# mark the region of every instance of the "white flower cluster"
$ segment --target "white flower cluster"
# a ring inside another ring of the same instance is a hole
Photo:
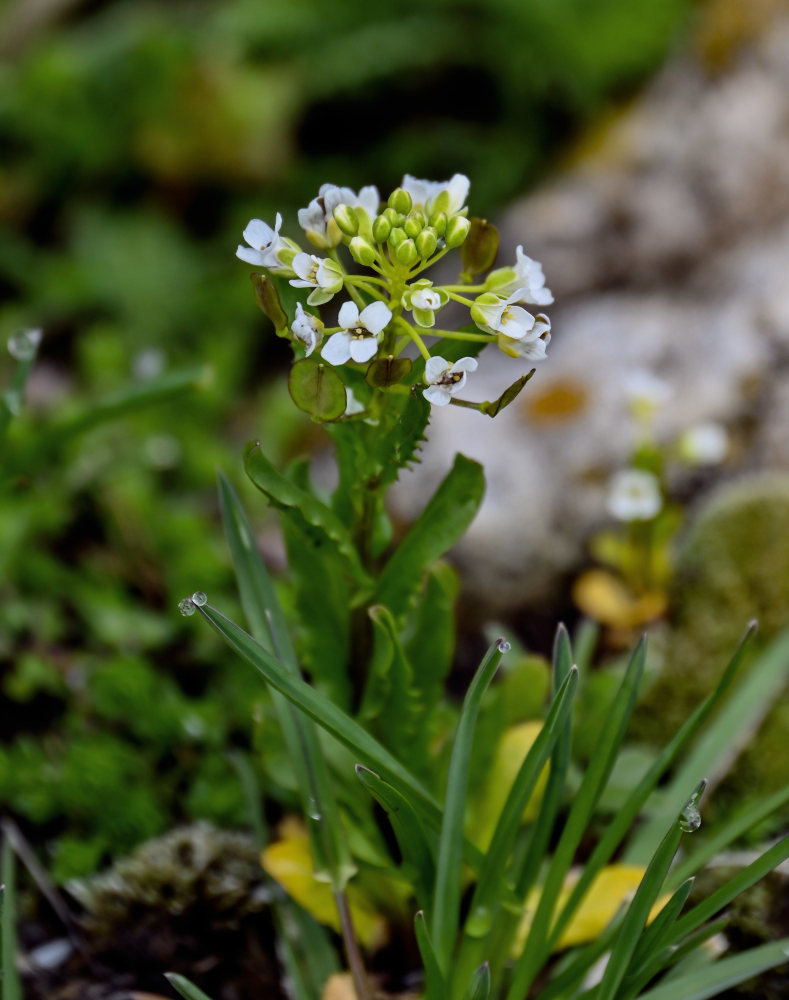
[[[471,228],[466,204],[470,183],[466,176],[457,173],[447,182],[433,182],[406,175],[383,207],[377,187],[367,186],[357,193],[350,188],[324,183],[315,199],[298,212],[298,220],[312,246],[325,255],[305,251],[295,242],[280,235],[282,217],[278,212],[273,228],[258,218],[250,222],[243,233],[247,245],[237,247],[238,258],[288,281],[293,287],[307,290],[306,307],[321,306],[343,291],[350,297],[339,306],[336,326],[329,327],[299,302],[289,333],[307,357],[319,348],[322,359],[332,365],[369,364],[379,353],[390,358],[401,353],[409,343],[414,343],[425,360],[423,393],[432,405],[444,406],[465,386],[468,374],[477,370],[476,358],[467,357],[451,362],[429,352],[423,336],[496,343],[506,355],[532,362],[544,359],[551,336],[551,322],[543,312],[530,312],[525,306],[545,307],[553,302],[541,266],[517,247],[515,265],[491,271],[482,284],[435,285],[420,275],[427,267],[464,242]],[[468,308],[479,334],[436,330],[436,314],[452,299]],[[347,271],[337,251],[344,244],[355,262],[370,270],[368,276]]]

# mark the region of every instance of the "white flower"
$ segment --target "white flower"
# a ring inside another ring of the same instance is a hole
[[[362,188],[358,194],[348,187],[341,187],[331,184],[323,184],[320,189],[318,197],[312,200],[307,207],[298,210],[298,221],[313,244],[322,249],[338,246],[342,239],[342,234],[334,219],[334,210],[341,204],[364,211],[371,222],[380,207],[380,195],[375,185]]]
[[[647,370],[638,368],[628,371],[624,378],[624,391],[629,404],[636,413],[646,411],[650,413],[669,400],[672,394],[670,385],[666,381]]]
[[[631,468],[617,473],[611,479],[607,501],[607,508],[610,514],[618,520],[627,522],[650,520],[657,515],[662,506],[662,497],[659,482],[656,476],[645,470]]]
[[[435,323],[435,311],[444,306],[449,300],[448,293],[443,289],[434,289],[431,282],[425,278],[413,283],[404,293],[401,300],[404,307],[412,311],[416,323],[423,327],[432,327]]]
[[[468,196],[470,183],[467,176],[457,173],[449,181],[439,182],[418,179],[406,173],[400,186],[411,195],[413,207],[421,209],[428,217],[435,212],[444,211],[448,218],[458,214],[465,208],[465,203]]]
[[[298,277],[289,281],[295,287],[314,288],[306,301],[311,305],[319,305],[330,300],[334,294],[340,290],[343,284],[343,274],[339,267],[333,260],[322,258],[302,252],[293,257],[292,268]]]
[[[333,366],[343,364],[350,360],[360,363],[368,362],[377,353],[379,336],[392,317],[392,313],[384,303],[379,301],[366,306],[360,313],[358,307],[354,302],[348,301],[341,306],[338,316],[338,324],[343,329],[329,337],[320,355]]]
[[[541,264],[525,255],[522,246],[518,246],[516,250],[516,287],[520,288],[522,293],[519,302],[544,306],[553,303],[554,299],[550,291],[545,285],[545,278]]]
[[[301,303],[297,303],[295,317],[291,329],[294,338],[305,347],[305,356],[309,356],[313,351],[322,338],[324,325],[317,317],[305,311]]]
[[[425,376],[428,386],[423,392],[424,397],[433,405],[443,406],[449,403],[453,395],[462,390],[466,383],[468,372],[474,372],[478,366],[476,359],[469,357],[461,358],[453,364],[438,356],[434,356],[428,359],[425,366]]]
[[[530,339],[535,340],[539,335],[536,326],[536,319],[532,314],[514,303],[521,301],[522,289],[518,289],[508,297],[490,292],[479,295],[471,309],[471,317],[480,329],[493,334],[501,334],[514,340]]]
[[[726,429],[718,423],[712,422],[703,422],[687,430],[679,439],[678,447],[680,456],[689,463],[699,465],[714,465],[720,463],[726,458],[729,447],[729,438]]]
[[[281,214],[277,212],[274,229],[260,219],[252,219],[243,232],[243,236],[249,246],[238,245],[236,256],[251,265],[264,267],[275,273],[292,273],[291,268],[280,260],[278,255],[281,250],[292,249],[296,246],[278,234],[283,220]]]
[[[529,337],[519,340],[514,340],[502,334],[498,338],[498,347],[504,353],[511,357],[524,359],[530,361],[540,361],[546,358],[546,350],[551,338],[551,323],[546,314],[538,314],[535,318],[534,328],[532,332],[536,332],[536,337]]]

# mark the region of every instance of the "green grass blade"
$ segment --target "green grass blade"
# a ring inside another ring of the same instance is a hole
[[[252,633],[258,641],[279,658],[294,673],[298,673],[298,662],[286,622],[277,598],[272,580],[259,551],[252,528],[237,494],[224,474],[218,472],[218,489],[224,529],[235,571],[243,609]]]
[[[694,712],[658,756],[627,800],[608,825],[605,832],[593,851],[579,879],[561,913],[551,933],[551,945],[557,941],[584,897],[597,871],[605,865],[631,830],[639,813],[662,776],[683,751],[728,690],[746,654],[756,630],[756,623],[751,623],[723,674],[717,687]],[[631,863],[647,864],[659,844],[651,837],[642,847],[627,853],[625,860]],[[645,856],[644,851],[650,844],[651,848]]]
[[[669,885],[675,886],[689,875],[700,870],[710,860],[751,829],[759,824],[789,802],[789,785],[761,801],[750,801],[744,804],[735,816],[718,828],[699,850],[691,854],[674,869],[669,878]]]
[[[761,973],[784,963],[789,959],[789,938],[785,938],[718,961],[711,965],[660,985],[640,995],[639,1000],[693,1000],[707,1000]]]
[[[694,878],[688,878],[673,894],[671,898],[641,936],[633,956],[632,963],[633,968],[638,969],[643,965],[648,962],[657,949],[663,946],[663,940],[672,925],[678,918],[690,894],[694,882]]]
[[[508,1000],[518,1000],[527,993],[534,978],[550,952],[549,935],[555,907],[566,877],[594,810],[599,797],[606,784],[625,734],[637,695],[645,658],[645,640],[642,639],[634,651],[610,712],[609,724],[601,736],[575,797],[561,837],[549,866],[526,946],[515,967]]]
[[[422,960],[425,973],[425,993],[424,1000],[446,1000],[446,985],[444,976],[432,943],[423,912],[419,910],[415,916],[414,926],[417,943]]]
[[[314,726],[277,690],[271,690],[272,702],[297,779],[304,813],[307,823],[316,872],[326,873],[335,892],[341,891],[355,871],[346,836],[331,785],[327,767]],[[295,651],[269,574],[255,543],[253,531],[238,498],[227,479],[219,473],[219,494],[225,532],[234,566],[243,608],[253,635],[295,678],[301,679]]]
[[[682,831],[679,821],[675,821],[650,862],[632,901],[626,912],[621,929],[613,948],[596,996],[596,1000],[614,1000],[620,985],[627,972],[644,930],[651,909],[657,898],[682,837]]]
[[[576,994],[587,973],[592,967],[611,947],[619,932],[626,908],[622,904],[609,924],[596,939],[585,946],[574,951],[567,964],[558,969],[550,983],[540,993],[540,1000],[554,1000],[570,995],[575,999]]]
[[[473,974],[462,1000],[487,1000],[490,995],[491,985],[491,978],[489,965],[486,961]]]
[[[498,668],[502,656],[509,648],[509,644],[499,639],[489,649],[477,670],[465,697],[453,745],[449,769],[438,852],[432,926],[432,938],[439,962],[445,973],[449,970],[451,957],[459,924],[464,823],[469,767],[474,733],[482,698]]]
[[[704,925],[699,931],[685,939],[680,946],[658,944],[658,948],[638,971],[627,976],[618,995],[618,1000],[634,1000],[650,983],[660,973],[669,970],[663,982],[671,978],[679,978],[687,974],[691,965],[695,968],[697,960],[700,965],[713,963],[715,955],[702,950],[702,945],[716,935],[724,932],[729,922],[725,918],[719,921]]]
[[[524,859],[516,868],[516,894],[523,899],[532,887],[545,857],[548,845],[564,793],[566,778],[571,752],[571,718],[567,718],[552,753],[549,777],[537,819],[534,823]],[[560,623],[555,636],[552,661],[552,694],[557,694],[573,666],[573,656],[568,632],[564,625]]]
[[[177,992],[186,1000],[211,1000],[211,998],[182,975],[174,973],[165,973],[165,977]]]
[[[719,782],[785,687],[789,676],[789,628],[783,632],[761,652],[738,683],[736,688],[701,736],[698,742],[666,789],[661,791],[656,811],[652,811],[650,819],[639,832],[628,851],[628,858],[633,859],[638,851],[648,851],[656,828],[666,821],[666,816],[674,814],[681,805],[683,790],[701,775],[707,776],[713,786]]]
[[[435,846],[429,839],[419,818],[406,798],[372,771],[358,764],[355,771],[360,780],[386,812],[396,837],[402,856],[404,866],[410,869],[410,879],[417,902],[422,912],[428,917],[432,908],[432,894],[435,883]]]
[[[491,906],[499,897],[502,882],[514,841],[522,821],[523,813],[556,742],[563,732],[572,707],[578,679],[578,671],[573,667],[565,678],[553,702],[540,732],[525,758],[514,780],[498,821],[481,869],[470,909],[471,914],[478,907]]]
[[[685,935],[693,931],[721,910],[746,889],[762,878],[789,857],[789,836],[785,836],[763,854],[677,921],[672,930],[671,934],[664,943],[671,944],[679,940]]]
[[[197,608],[206,621],[241,655],[257,668],[269,683],[355,754],[361,763],[377,773],[406,796],[415,809],[432,828],[439,829],[441,822],[441,809],[426,789],[384,748],[353,719],[301,679],[292,675],[279,661],[240,627],[211,606],[207,604]]]
[[[0,872],[2,876],[2,914],[0,918],[0,931],[2,935],[2,941],[0,945],[0,957],[2,976],[2,1000],[23,1000],[21,983],[16,964],[17,939],[16,932],[16,869],[14,852],[7,834],[2,841],[2,859],[0,863]]]

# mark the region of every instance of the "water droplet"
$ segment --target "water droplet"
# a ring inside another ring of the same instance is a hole
[[[699,784],[682,810],[679,817],[679,825],[681,830],[687,833],[691,833],[699,829],[701,825],[701,817],[698,808],[699,801],[706,787],[707,782],[704,778]]]
[[[35,357],[41,338],[43,332],[39,329],[25,329],[19,331],[11,336],[8,340],[7,344],[9,352],[15,359],[22,362],[26,361],[30,361]]]
[[[196,607],[191,597],[188,597],[181,600],[178,604],[178,609],[181,614],[186,617],[193,615],[196,611]]]
[[[316,799],[312,798],[311,797],[309,805],[308,814],[310,818],[316,821],[320,821],[322,818],[322,814]]]
[[[681,830],[686,833],[691,833],[699,829],[701,825],[701,817],[697,808],[690,803],[683,808],[679,818],[679,825]]]
[[[466,921],[465,928],[465,932],[472,937],[481,937],[487,934],[490,930],[492,925],[493,913],[491,908],[487,906],[477,906],[469,915]]]
[[[191,599],[194,605],[198,607],[204,606],[207,602],[207,595],[203,592],[199,591],[192,594]]]
[[[510,651],[511,647],[510,642],[505,639],[500,638],[497,643],[498,650],[502,653],[506,653]]]

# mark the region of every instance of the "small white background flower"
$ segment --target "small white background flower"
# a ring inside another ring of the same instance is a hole
[[[610,514],[618,520],[626,522],[650,520],[660,512],[663,502],[659,483],[657,477],[648,471],[630,468],[616,473],[611,479],[607,501],[607,508]]]
[[[438,356],[433,356],[427,360],[425,367],[425,376],[428,386],[423,392],[424,397],[433,405],[443,406],[449,403],[452,396],[464,388],[467,378],[467,373],[476,371],[478,364],[476,359],[469,357],[461,358],[453,364]]]
[[[358,307],[354,302],[348,301],[341,306],[338,317],[338,323],[342,329],[329,338],[321,353],[323,358],[333,365],[340,365],[352,360],[359,363],[366,363],[377,353],[379,336],[392,317],[392,313],[383,302],[375,302],[365,307],[360,313]]]
[[[678,450],[681,458],[691,464],[700,465],[714,465],[720,463],[726,458],[729,448],[729,438],[726,429],[720,424],[710,421],[697,424],[689,429],[680,436],[678,443]]]

